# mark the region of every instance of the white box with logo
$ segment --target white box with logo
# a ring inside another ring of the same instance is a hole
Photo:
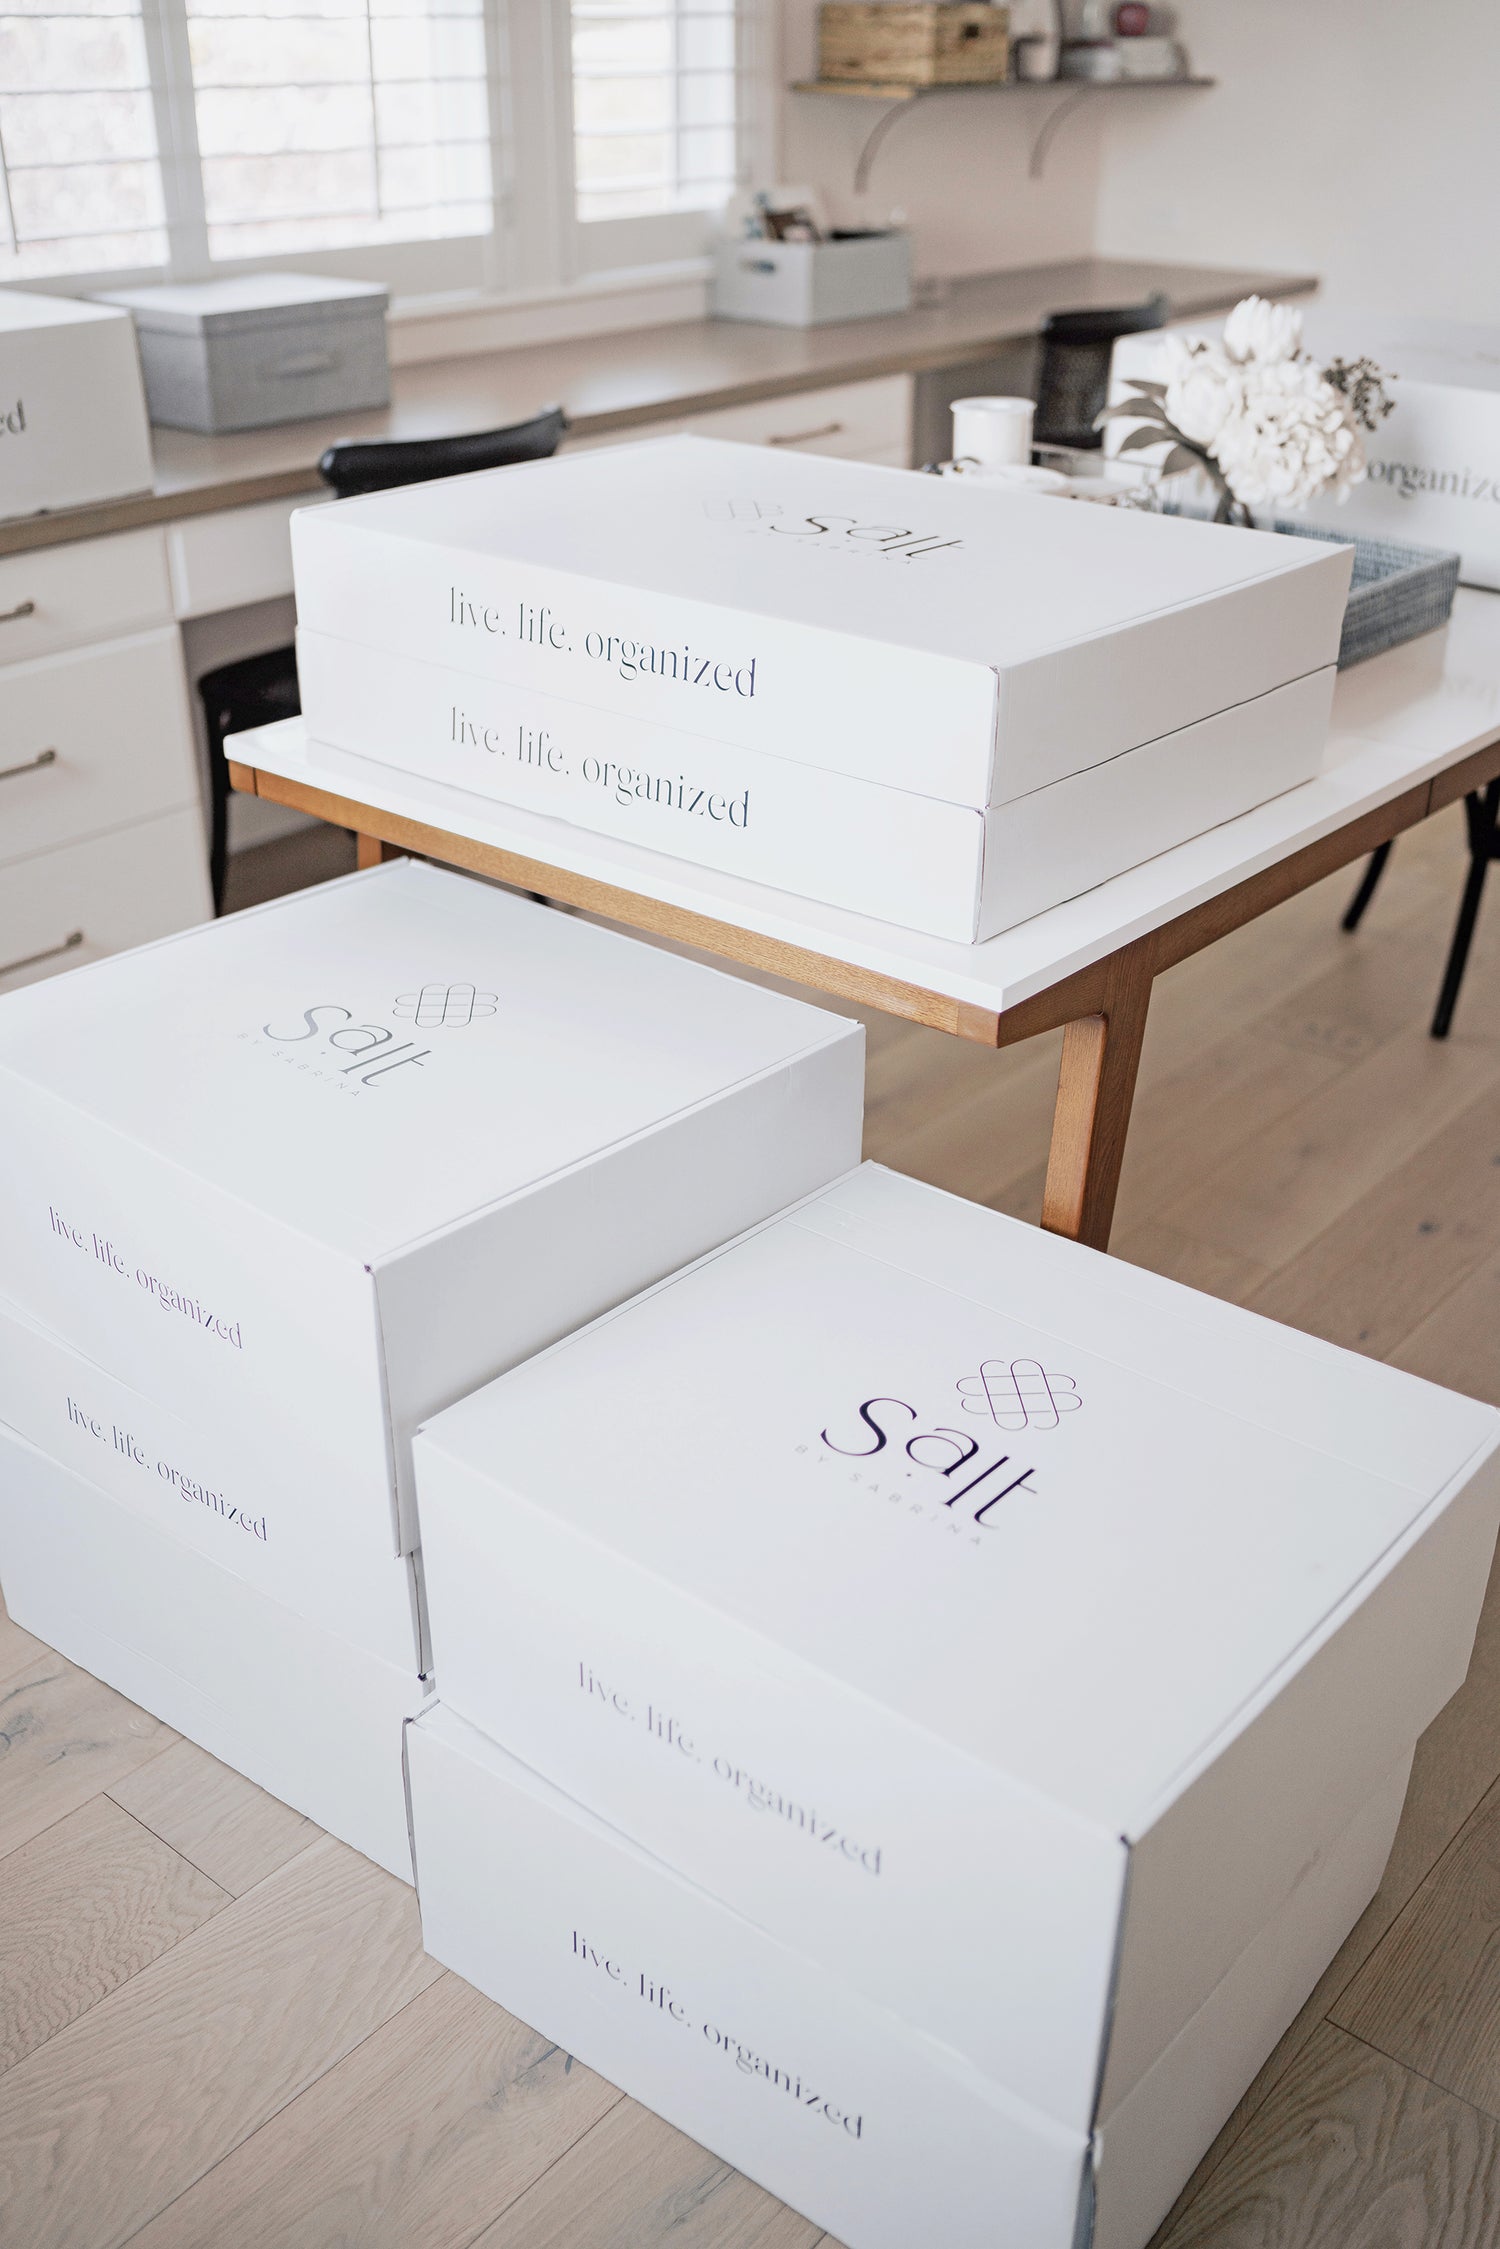
[[[868,1166],[442,1414],[417,1439],[432,1645],[445,1703],[651,1851],[1072,2130],[1124,2100],[1463,1679],[1500,1514],[1500,1414],[877,1167]]]
[[[1109,2107],[1092,2131],[1066,2127],[831,1973],[826,1962],[756,1926],[584,1810],[439,1703],[407,1727],[407,1759],[416,1870],[426,1950],[501,2004],[854,2249],[905,2249],[930,2241],[951,2249],[1141,2249],[1378,1884],[1399,1815],[1410,1761],[1406,1753],[1302,1869],[1299,1882],[1122,2104]]]
[[[150,489],[153,466],[145,396],[133,322],[124,310],[16,290],[0,290],[0,519],[80,506]]]
[[[416,1544],[408,1439],[420,1419],[633,1291],[846,1168],[858,1153],[864,1040],[860,1026],[466,877],[404,861],[283,899],[0,1000],[0,1272],[21,1307],[122,1382],[252,1458],[272,1447],[282,1481],[280,1507],[323,1513],[329,1537],[384,1535],[392,1553]]]
[[[679,436],[381,494],[293,517],[294,564],[302,629],[318,636],[303,708],[311,737],[653,842],[661,849],[743,867],[752,835],[821,897],[857,879],[847,868],[881,814],[872,806],[846,839],[829,782],[840,776],[905,798],[920,853],[940,856],[973,939],[1020,917],[1005,903],[1007,823],[994,823],[1001,863],[978,879],[989,811],[1023,824],[1014,855],[1047,854],[1041,901],[1049,904],[1173,844],[1309,777],[1319,768],[1350,564],[1341,549],[990,490],[977,483]],[[684,811],[678,779],[748,811],[716,823]],[[365,680],[374,653],[431,670],[379,669],[396,706],[383,722]],[[562,763],[528,775],[524,739],[542,725]],[[1113,854],[1079,831],[1127,813],[1128,835]],[[1019,801],[1087,776],[1048,812]],[[776,780],[728,754],[747,750],[790,768]],[[913,912],[913,900],[894,883],[890,920]],[[627,805],[603,769],[630,772]],[[637,721],[627,736],[598,721]]]
[[[124,1508],[139,1523],[147,1550],[154,1550],[153,1533],[166,1533],[191,1552],[371,1656],[413,1675],[426,1669],[413,1555],[394,1556],[384,1483],[373,1484],[365,1510],[309,1505],[286,1474],[286,1449],[271,1405],[258,1432],[237,1429],[232,1438],[210,1421],[197,1425],[122,1382],[0,1296],[0,1421]],[[80,1544],[77,1568],[91,1569],[87,1544]]]
[[[426,1692],[409,1667],[388,1662],[311,1622],[108,1497],[95,1485],[0,1425],[0,1587],[17,1624],[389,1871],[411,1879],[401,1755],[402,1722],[420,1707]]]

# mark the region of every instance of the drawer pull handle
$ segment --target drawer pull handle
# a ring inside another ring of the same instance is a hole
[[[772,447],[797,445],[844,432],[845,424],[836,420],[802,432],[770,436],[766,442]]]
[[[34,614],[36,606],[34,600],[27,599],[8,610],[0,612],[0,623],[21,620]]]
[[[332,371],[339,364],[337,354],[330,350],[307,352],[287,358],[271,370],[275,379],[302,377]]]
[[[57,761],[58,752],[55,747],[48,747],[40,752],[34,757],[21,763],[0,769],[0,780],[51,766]]]
[[[4,977],[61,956],[81,946],[84,942],[84,931],[76,930],[69,933],[61,943],[36,954],[17,959],[0,966],[0,977]]]

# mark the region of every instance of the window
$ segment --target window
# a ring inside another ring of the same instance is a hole
[[[223,267],[271,261],[379,278],[404,293],[565,282],[577,274],[695,253],[738,177],[745,136],[743,91],[746,20],[760,0],[0,0],[0,283],[201,277]]]

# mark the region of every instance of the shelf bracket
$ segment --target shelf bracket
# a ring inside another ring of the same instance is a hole
[[[861,195],[867,191],[873,160],[889,130],[899,117],[915,105],[920,96],[914,93],[894,95],[891,107],[880,116],[867,136],[856,161],[853,178],[854,193]]]
[[[1051,109],[1033,139],[1028,164],[1028,176],[1033,180],[1042,178],[1047,156],[1061,126],[1087,99],[1096,88],[1092,83],[1080,83]]]

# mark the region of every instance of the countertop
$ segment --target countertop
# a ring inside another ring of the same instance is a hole
[[[1307,293],[1317,285],[1311,277],[1142,261],[1088,258],[953,281],[938,304],[899,314],[806,330],[706,319],[394,368],[390,407],[215,438],[161,428],[153,432],[156,474],[151,492],[0,524],[0,555],[321,489],[315,463],[327,445],[341,439],[415,439],[499,427],[561,402],[579,436],[600,435],[682,415],[897,373],[916,373],[978,361],[1035,334],[1054,310],[1134,303],[1161,289],[1175,316],[1218,313],[1249,292],[1278,297]]]

